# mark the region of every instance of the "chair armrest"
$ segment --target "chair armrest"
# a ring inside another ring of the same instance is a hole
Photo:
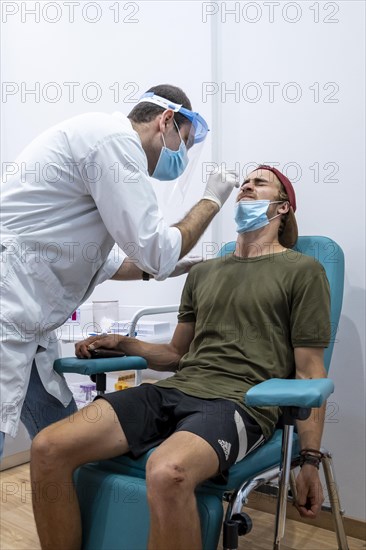
[[[147,368],[147,361],[141,357],[135,356],[128,356],[124,357],[107,358],[91,359],[80,359],[76,357],[69,357],[57,359],[54,363],[53,369],[58,373],[76,373],[90,376],[94,374],[101,373],[128,370],[142,370]],[[129,336],[134,338],[135,334],[136,325],[139,319],[145,315],[149,315],[175,312],[179,310],[179,305],[173,305],[148,307],[138,310],[132,318],[129,330]]]
[[[129,331],[129,336],[134,338],[137,323],[140,318],[146,315],[151,315],[167,313],[178,312],[179,310],[179,305],[175,304],[176,305],[156,306],[142,308],[135,313],[131,320]]]
[[[141,357],[133,356],[127,356],[125,357],[106,358],[94,359],[80,359],[76,357],[70,357],[58,359],[54,363],[54,370],[58,373],[76,373],[86,375],[91,375],[99,373],[127,370],[140,370],[148,368],[146,360]]]
[[[279,407],[291,406],[305,408],[319,408],[334,390],[334,385],[333,381],[327,378],[315,379],[278,379],[274,378],[261,383],[250,389],[246,394],[244,400],[247,405],[252,406],[281,406]]]

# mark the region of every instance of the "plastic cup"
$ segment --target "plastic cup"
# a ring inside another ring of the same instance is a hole
[[[113,301],[92,301],[93,314],[93,318],[94,332],[99,333],[105,333],[109,332],[113,323],[118,320],[119,314],[119,304],[118,300]]]

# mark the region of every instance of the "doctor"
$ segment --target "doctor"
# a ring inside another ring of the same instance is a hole
[[[15,436],[21,418],[32,438],[45,426],[74,412],[76,407],[64,378],[53,371],[52,364],[57,355],[57,339],[54,332],[91,293],[97,284],[113,276],[120,280],[151,275],[159,280],[189,270],[189,264],[179,266],[178,261],[190,251],[237,184],[234,173],[216,173],[209,177],[203,197],[180,222],[168,227],[161,215],[149,176],[162,180],[174,180],[184,172],[188,162],[188,153],[205,139],[208,128],[203,118],[192,110],[189,99],[181,89],[168,85],[159,85],[145,93],[128,116],[121,114],[88,113],[65,121],[43,133],[25,149],[17,160],[17,172],[5,179],[2,189],[1,220],[1,280],[0,284],[1,300],[0,325],[1,355],[0,392],[1,402],[0,455],[5,433]],[[115,261],[108,257],[115,242],[128,257],[117,270]]]

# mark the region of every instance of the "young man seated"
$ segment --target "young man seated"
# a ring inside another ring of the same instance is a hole
[[[76,356],[89,358],[91,350],[99,347],[116,349],[146,358],[151,369],[176,372],[173,376],[165,380],[105,395],[89,406],[98,409],[98,421],[90,423],[85,410],[48,427],[35,438],[32,448],[31,475],[37,489],[34,499],[34,511],[42,549],[75,550],[81,547],[81,525],[77,497],[69,498],[73,470],[86,462],[111,458],[129,452],[136,457],[156,446],[147,463],[146,479],[151,520],[149,549],[171,549],[171,535],[174,531],[174,549],[201,549],[200,524],[194,492],[197,485],[210,478],[225,474],[229,467],[256,448],[273,433],[278,417],[278,408],[249,408],[244,405],[243,396],[249,388],[269,378],[320,378],[326,376],[323,361],[323,350],[328,344],[330,336],[329,303],[329,287],[324,270],[317,260],[289,250],[297,240],[295,193],[289,180],[274,168],[261,166],[250,174],[241,186],[234,209],[238,235],[235,253],[202,263],[190,270],[182,295],[177,327],[170,344],[151,344],[119,335],[90,337],[76,345]],[[315,518],[324,499],[315,459],[308,459],[297,477],[297,507],[301,516]],[[325,407],[306,420],[298,422],[301,449],[320,449]],[[66,488],[54,503],[44,498],[42,488],[54,483]]]

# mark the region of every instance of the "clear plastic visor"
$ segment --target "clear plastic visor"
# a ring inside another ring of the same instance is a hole
[[[181,105],[175,103],[156,95],[152,92],[146,92],[139,100],[137,104],[144,102],[152,103],[165,109],[170,109],[177,113],[178,113],[185,117],[191,124],[191,131],[186,145],[189,150],[192,146],[205,140],[206,137],[209,130],[208,126],[204,118],[198,113],[185,108]]]
[[[147,92],[139,99],[138,103],[147,102],[152,103],[165,109],[169,109],[184,116],[190,124],[189,134],[187,138],[184,135],[184,141],[187,148],[188,160],[188,164],[183,174],[175,180],[167,182],[159,182],[158,186],[160,192],[156,193],[160,196],[160,203],[164,210],[176,206],[182,205],[186,198],[192,183],[196,183],[202,182],[202,168],[199,163],[200,158],[209,129],[207,123],[202,116],[198,113],[185,108],[181,105],[175,103],[156,95],[152,92]],[[164,186],[163,198],[161,196],[161,191]],[[182,135],[182,124],[179,131]]]
[[[202,168],[200,164],[200,160],[205,143],[204,141],[195,144],[194,147],[188,148],[188,137],[187,145],[188,164],[182,175],[176,179],[169,182],[169,186],[165,195],[164,203],[171,206],[182,204],[185,200],[192,185],[198,186],[202,180]]]

